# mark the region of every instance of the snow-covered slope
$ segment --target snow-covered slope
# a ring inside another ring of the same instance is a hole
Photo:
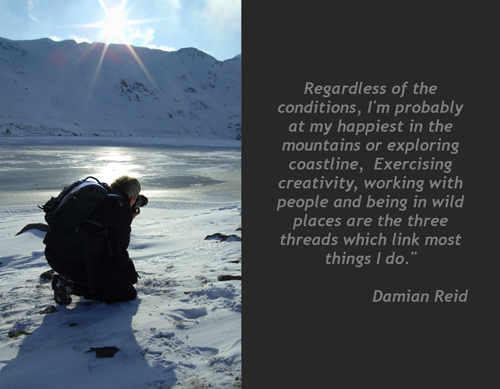
[[[193,47],[171,52],[135,47],[131,50],[125,45],[114,45],[79,43],[72,41],[55,42],[49,39],[29,41],[12,41],[0,37],[0,136],[47,136],[51,135],[74,136],[122,136],[137,135],[161,137],[183,137],[241,139],[241,56],[221,62]]]

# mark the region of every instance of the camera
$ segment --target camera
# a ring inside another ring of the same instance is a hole
[[[147,205],[148,204],[148,200],[146,196],[142,195],[138,195],[137,199],[133,207],[134,212],[137,211],[138,207],[142,207]]]

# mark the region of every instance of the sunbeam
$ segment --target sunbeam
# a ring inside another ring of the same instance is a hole
[[[126,0],[122,0],[118,7],[110,8],[105,4],[104,0],[98,0],[106,16],[105,20],[101,22],[83,25],[83,27],[98,27],[102,28],[102,33],[105,41],[89,92],[89,99],[91,98],[95,85],[96,85],[105,56],[110,44],[115,43],[121,43],[127,46],[128,49],[141,68],[148,79],[154,87],[157,87],[156,83],[139,57],[125,34],[125,28],[131,25],[139,24],[154,21],[159,21],[160,19],[127,20],[128,13],[126,7]]]

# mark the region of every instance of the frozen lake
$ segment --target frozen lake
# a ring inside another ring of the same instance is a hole
[[[44,204],[50,197],[58,194],[62,188],[77,179],[88,176],[94,176],[102,182],[111,183],[115,178],[125,174],[139,178],[143,192],[151,201],[187,201],[214,202],[241,201],[241,149],[234,147],[175,146],[171,145],[144,144],[136,146],[126,144],[113,146],[70,143],[58,144],[5,144],[0,144],[0,206],[31,205]]]

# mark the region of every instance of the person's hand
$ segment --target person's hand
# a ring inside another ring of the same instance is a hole
[[[134,210],[133,211],[133,219],[140,214],[140,208],[138,207]]]

